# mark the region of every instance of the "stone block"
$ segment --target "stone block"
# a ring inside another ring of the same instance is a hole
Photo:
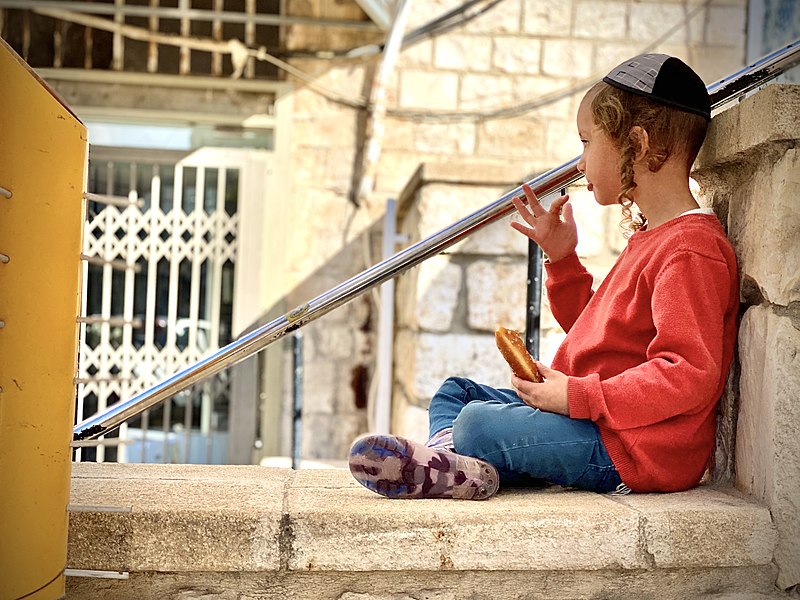
[[[429,430],[429,417],[427,409],[407,402],[403,394],[396,394],[393,397],[393,409],[395,417],[392,426],[392,432],[407,438],[423,443],[427,441]]]
[[[757,147],[765,144],[779,142],[790,142],[800,137],[800,122],[795,118],[800,111],[800,86],[773,84],[743,101],[735,108],[731,108],[716,115],[710,127],[696,166],[701,172],[725,163],[740,162],[747,159],[746,153],[756,154],[763,153],[763,149],[755,151]]]
[[[396,379],[402,383],[411,402],[420,406],[427,406],[430,399],[447,377],[456,376],[467,377],[479,382],[498,387],[508,387],[510,379],[510,371],[496,347],[493,334],[478,335],[449,333],[445,334],[423,333],[417,334],[402,330],[397,336],[397,350]]]
[[[625,39],[627,23],[627,2],[599,2],[591,1],[589,2],[577,2],[573,30],[576,38],[600,39]]]
[[[540,339],[539,360],[548,365],[551,365],[554,357],[558,349],[566,336],[559,326],[558,328],[542,331]]]
[[[70,567],[130,571],[129,580],[69,578],[69,596],[91,599],[188,597],[195,593],[207,598],[319,598],[323,600],[364,597],[499,600],[519,599],[520,588],[533,600],[580,598],[747,598],[770,597],[775,579],[770,550],[776,536],[767,509],[741,497],[734,490],[703,487],[679,494],[649,494],[614,497],[553,487],[523,490],[505,489],[486,502],[388,500],[361,487],[345,468],[292,470],[246,466],[74,464],[70,533]],[[99,562],[71,563],[94,554]]]
[[[480,124],[478,130],[478,151],[485,156],[536,156],[536,152],[541,152],[545,139],[545,123],[539,118],[517,117],[518,118],[503,119],[487,121]]]
[[[505,73],[514,74],[536,74],[540,73],[541,43],[540,39],[513,37],[495,37],[494,42],[494,50],[492,58],[492,66]]]
[[[800,310],[789,311],[763,305],[750,308],[743,317],[739,335],[739,350],[741,369],[739,382],[740,398],[736,444],[736,483],[739,488],[769,505],[779,534],[778,546],[775,552],[775,560],[780,570],[778,581],[780,587],[785,588],[800,582],[800,509],[796,503],[800,493],[800,442],[797,435],[800,417]]]
[[[569,123],[568,128],[560,132],[564,135],[576,136],[575,120],[577,113],[577,103],[583,94],[563,96],[573,84],[563,75],[558,77],[542,76],[519,76],[515,78],[514,89],[515,98],[520,103],[547,99],[547,103],[540,105],[525,114],[530,118],[540,118],[549,120],[553,119]],[[547,160],[549,149],[538,147],[530,147],[529,154],[532,159]],[[554,165],[547,163],[543,170],[552,168]],[[528,169],[533,170],[529,164]]]
[[[297,131],[293,131],[293,135],[297,135],[297,139],[312,147],[316,144],[329,149],[332,144],[347,149],[347,154],[352,154],[352,146],[357,142],[358,115],[351,111],[327,108],[304,118],[296,117],[294,125]]]
[[[304,354],[304,398],[312,408],[314,412],[333,414],[337,405],[336,394],[338,386],[337,382],[338,366],[335,362],[328,360],[316,360]]]
[[[511,219],[519,219],[514,213],[497,221],[472,234],[462,242],[457,245],[458,254],[493,255],[527,257],[528,253],[528,238],[510,227]]]
[[[404,273],[396,279],[395,296],[395,329],[417,329],[416,316],[416,304],[417,282],[419,267],[414,267]]]
[[[73,467],[68,558],[69,568],[120,571],[173,571],[276,570],[280,567],[279,544],[283,489],[288,473],[284,470],[248,466],[234,467],[155,465],[101,464],[75,463]]]
[[[389,149],[404,152],[409,152],[414,146],[415,133],[416,127],[414,123],[405,120],[395,119],[388,117],[385,123],[386,127],[385,134],[383,138],[382,153]]]
[[[800,190],[800,152],[791,148],[770,167],[762,162],[758,168],[753,162],[743,166],[752,177],[743,187],[727,190],[734,196],[729,208],[729,236],[737,251],[742,279],[752,281],[768,301],[785,306],[800,301],[800,245],[796,235],[800,228],[800,205],[797,201]]]
[[[692,33],[692,40],[710,46],[729,46],[742,49],[742,55],[744,48],[744,41],[746,37],[746,28],[747,8],[743,6],[712,6],[703,11],[691,23]]]
[[[513,81],[505,75],[481,74],[466,74],[462,76],[459,97],[459,107],[463,110],[469,109],[473,110],[480,109],[495,109],[510,104],[513,98]]]
[[[476,125],[472,123],[450,123],[446,124],[434,123],[417,124],[413,127],[414,135],[414,147],[417,151],[429,153],[442,153],[451,157],[461,155],[473,155],[476,144]]]
[[[433,40],[424,40],[410,46],[402,48],[398,59],[397,68],[401,70],[410,67],[428,67],[433,64],[434,48]]]
[[[453,73],[434,72],[408,69],[401,74],[400,83],[399,103],[402,108],[420,108],[425,109],[452,110],[457,108],[459,83],[457,74]]]
[[[419,222],[416,234],[421,240],[449,226],[498,199],[502,194],[501,188],[481,186],[455,186],[444,183],[431,183],[423,187],[420,193],[419,204]],[[457,251],[452,247],[451,252]]]
[[[582,153],[582,145],[576,131],[574,119],[570,121],[563,120],[548,120],[544,147],[547,158],[557,164],[562,164]]]
[[[506,0],[502,5],[495,7],[484,13],[478,18],[472,20],[464,26],[464,31],[470,33],[500,34],[509,33],[516,33],[520,31],[521,25],[521,0]]]
[[[432,18],[440,15],[453,8],[453,3],[449,0],[416,0],[413,4],[409,16],[408,25],[407,29],[410,30],[428,23]]]
[[[569,37],[571,29],[572,0],[523,0],[523,31],[537,36],[548,37]]]
[[[436,68],[448,70],[467,71],[486,71],[490,69],[492,57],[492,41],[490,37],[474,35],[470,36],[460,35],[446,35],[435,38],[434,63]]]
[[[471,329],[493,332],[500,325],[520,331],[525,331],[527,284],[527,260],[508,262],[479,260],[468,266],[466,279],[468,310],[468,324]]]
[[[574,40],[543,40],[542,70],[544,74],[556,77],[586,78],[592,75],[592,66],[593,44],[588,41]]]
[[[641,53],[641,45],[634,42],[621,41],[615,42],[607,42],[597,45],[596,48],[593,63],[593,72],[604,75],[625,60]]]
[[[353,485],[349,473],[329,472],[330,478],[341,477],[342,486],[290,487],[287,504],[293,544],[287,568],[296,571],[476,571],[499,570],[547,571],[643,568],[646,564],[638,551],[638,513],[601,496],[583,492],[560,493],[505,492],[490,500],[491,504],[429,500],[395,502]],[[503,551],[499,553],[490,541],[503,539]]]
[[[696,71],[706,83],[716,82],[745,66],[745,59],[744,36],[738,46],[716,48],[710,52],[707,45],[699,44],[694,44],[690,46],[680,45],[676,47],[670,46],[665,47],[664,52],[680,57]],[[679,54],[678,48],[685,50]],[[687,57],[681,57],[685,53]]]
[[[649,3],[634,3],[630,5],[629,30],[629,37],[635,40],[650,41],[660,38],[666,31],[674,26],[684,22],[689,9],[682,4],[668,3],[653,4]],[[678,43],[691,41],[691,24],[685,23],[666,41]]]
[[[604,207],[597,203],[592,192],[588,192],[585,188],[574,188],[570,191],[570,201],[573,205],[573,213],[578,229],[578,242],[577,253],[582,258],[591,258],[595,259],[606,256],[610,268],[616,257],[609,249],[609,238],[615,236],[624,240],[622,236],[614,226],[621,218],[620,208],[616,206]]]
[[[168,598],[215,600],[276,600],[299,599],[330,600],[505,600],[571,600],[578,598],[612,598],[616,600],[639,600],[643,598],[665,600],[786,600],[786,595],[772,591],[774,575],[769,566],[760,567],[717,569],[683,569],[664,571],[516,571],[512,574],[505,571],[416,571],[412,573],[397,571],[342,573],[333,571],[242,573],[133,573],[129,579],[120,581],[83,577],[67,577],[67,597],[85,600],[161,600]]]
[[[307,459],[328,459],[343,460],[347,458],[349,449],[355,439],[367,428],[366,417],[363,411],[359,412],[341,410],[334,414],[326,414],[312,413],[303,416],[302,458]]]
[[[776,540],[775,529],[768,509],[749,500],[709,488],[702,487],[687,492],[667,494],[632,494],[614,499],[644,515],[643,540],[644,551],[655,568],[670,568],[689,566],[714,566],[718,567],[768,564],[771,560]]]
[[[427,161],[434,162],[442,158],[407,150],[387,150],[381,152],[379,171],[376,177],[376,194],[381,193],[386,197],[393,197],[407,184],[421,164]]]
[[[351,327],[335,326],[320,321],[309,324],[304,330],[304,350],[306,361],[346,359],[356,355],[356,347],[354,331]]]
[[[455,264],[451,263],[449,257],[443,256],[437,256],[430,259],[421,264],[419,268],[415,303],[416,325],[423,330],[441,332],[450,330],[453,324],[456,307],[461,294],[462,278],[462,268]]]

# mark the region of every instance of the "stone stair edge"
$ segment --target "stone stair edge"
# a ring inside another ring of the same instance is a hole
[[[139,465],[92,465],[74,464],[69,548],[71,568],[141,571],[267,571],[560,570],[716,568],[770,564],[777,537],[768,510],[730,488],[703,487],[680,494],[607,496],[557,488],[504,491],[484,503],[435,500],[397,501],[378,497],[357,484],[346,469],[302,470],[249,466]]]

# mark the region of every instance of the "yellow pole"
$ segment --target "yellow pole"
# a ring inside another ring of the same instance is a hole
[[[86,128],[55,96],[11,48],[0,39],[0,277],[0,497],[0,600],[62,598],[65,592],[64,571],[66,562],[71,455],[70,446],[74,413],[79,303],[81,274],[80,261],[84,216],[83,194],[85,187],[88,143]]]

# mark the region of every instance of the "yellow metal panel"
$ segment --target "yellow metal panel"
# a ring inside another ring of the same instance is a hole
[[[0,263],[0,318],[5,324],[0,330],[0,529],[0,598],[58,598],[63,597],[71,455],[69,446],[73,424],[80,282],[80,255],[82,244],[87,152],[87,130],[4,42],[0,42],[0,186],[12,192],[12,198],[0,197],[0,251],[9,261]]]

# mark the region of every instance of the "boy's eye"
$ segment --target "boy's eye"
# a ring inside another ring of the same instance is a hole
[[[581,142],[584,146],[588,144],[588,140],[581,138]]]

